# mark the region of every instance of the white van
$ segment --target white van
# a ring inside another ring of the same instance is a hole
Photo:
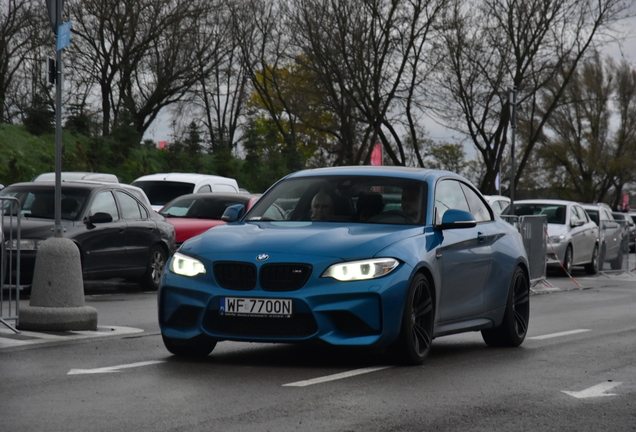
[[[193,193],[214,192],[224,192],[239,193],[239,187],[237,181],[234,179],[213,175],[190,173],[159,173],[140,177],[131,183],[131,185],[141,188],[147,195],[155,211],[159,210],[167,203],[173,199],[182,195]]]

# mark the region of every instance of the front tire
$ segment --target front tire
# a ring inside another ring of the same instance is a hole
[[[591,262],[585,265],[585,269],[588,274],[593,275],[597,274],[599,270],[599,257],[598,246],[595,246],[593,250]]]
[[[398,362],[411,365],[419,365],[423,363],[430,351],[433,338],[434,322],[434,300],[430,283],[424,275],[418,274],[414,278],[409,287],[405,302],[400,333],[392,349],[396,355]]]
[[[162,339],[167,350],[174,355],[185,357],[204,357],[210,354],[216,346],[217,341],[207,337],[201,336],[191,339],[176,339],[167,337],[162,334]]]
[[[573,250],[571,245],[568,245],[566,249],[562,265],[563,265],[563,269],[567,276],[569,277],[571,273],[572,268],[573,256]]]
[[[148,263],[146,272],[140,281],[140,286],[145,290],[155,291],[158,289],[167,260],[167,255],[165,251],[162,247],[157,245],[152,248]]]
[[[530,296],[529,281],[527,276],[521,268],[517,267],[513,275],[510,286],[507,299],[506,308],[501,326],[492,329],[482,330],[482,336],[487,345],[498,347],[516,347],[522,344],[527,334],[529,319],[529,310]]]

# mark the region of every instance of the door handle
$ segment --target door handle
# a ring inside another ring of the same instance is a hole
[[[479,242],[483,242],[484,241],[486,237],[483,233],[479,232],[478,231],[477,237],[479,241]]]

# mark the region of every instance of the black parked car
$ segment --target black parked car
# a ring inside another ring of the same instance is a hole
[[[120,277],[138,281],[144,289],[154,289],[158,287],[167,258],[175,250],[175,234],[173,226],[139,199],[123,185],[114,183],[79,181],[66,181],[62,184],[61,203],[61,223],[64,237],[73,241],[79,248],[84,279],[105,279]],[[54,193],[55,183],[47,181],[12,184],[0,191],[0,196],[14,196],[22,203],[19,211],[5,200],[3,207],[6,234],[8,216],[20,217],[20,286],[29,286],[32,281],[36,255],[39,244],[54,235],[55,215]],[[9,244],[6,251],[15,253],[16,245]]]

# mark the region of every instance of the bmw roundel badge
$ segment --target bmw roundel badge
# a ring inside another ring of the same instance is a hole
[[[256,258],[257,261],[264,261],[268,259],[269,259],[269,255],[265,254],[259,254]]]

